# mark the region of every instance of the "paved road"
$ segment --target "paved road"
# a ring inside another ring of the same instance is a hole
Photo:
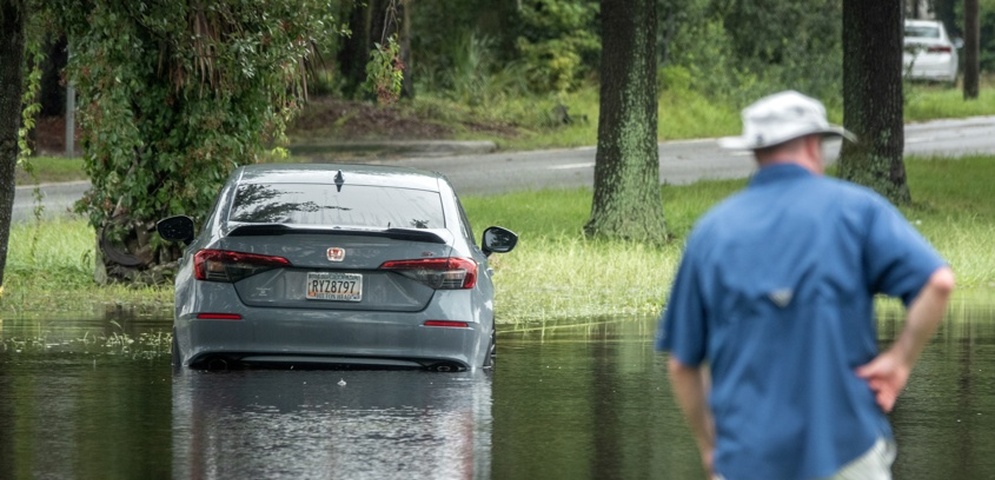
[[[47,219],[72,216],[71,210],[75,202],[80,199],[90,185],[89,181],[77,181],[75,182],[43,184],[39,186],[43,197],[43,204],[42,217]],[[34,218],[35,201],[34,196],[35,186],[16,187],[14,207],[12,213],[12,220],[16,222],[29,220]]]
[[[368,161],[368,163],[390,163],[438,171],[448,176],[458,191],[464,194],[493,194],[516,190],[555,188],[568,188],[593,185],[594,146],[574,149],[439,156]],[[718,148],[713,139],[665,142],[660,144],[660,183],[682,184],[701,179],[741,178],[749,175],[755,168],[748,153],[731,154]],[[906,125],[906,154],[957,156],[975,153],[995,154],[995,116],[955,120],[943,120]],[[88,187],[88,182],[76,182],[69,184],[56,184],[43,186],[46,216],[65,215],[68,208]],[[14,221],[30,219],[33,209],[31,187],[19,187],[16,193]],[[839,142],[827,144],[827,155],[831,158],[838,152]]]
[[[397,160],[390,163],[430,169],[445,173],[462,194],[494,194],[516,189],[564,188],[593,185],[595,147],[527,152],[513,152]],[[713,139],[665,142],[660,144],[660,183],[683,184],[702,179],[741,178],[749,175],[755,169],[749,152],[729,152],[719,148]],[[955,120],[943,120],[906,126],[906,153],[920,155],[941,155],[954,157],[975,153],[995,154],[995,116]],[[839,141],[826,143],[826,158],[834,158],[838,155]]]

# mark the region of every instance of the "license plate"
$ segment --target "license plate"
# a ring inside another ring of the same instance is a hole
[[[363,278],[361,274],[332,273],[324,272],[308,272],[306,283],[306,298],[310,300],[323,300],[357,302],[361,301],[362,295]]]

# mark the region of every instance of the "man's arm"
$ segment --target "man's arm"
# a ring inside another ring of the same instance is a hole
[[[877,403],[886,413],[891,411],[899,395],[905,388],[909,375],[925,345],[935,332],[945,313],[949,299],[955,284],[953,271],[947,267],[942,267],[934,272],[908,309],[906,322],[903,331],[891,347],[877,356],[869,363],[858,368],[857,375],[866,380],[876,396]]]
[[[678,403],[687,420],[698,445],[706,475],[710,478],[713,473],[713,457],[715,436],[712,416],[707,405],[707,395],[709,384],[707,377],[707,371],[700,367],[690,367],[671,357],[668,363],[671,384]]]

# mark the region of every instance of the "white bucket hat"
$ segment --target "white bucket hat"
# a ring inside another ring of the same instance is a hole
[[[774,146],[806,135],[819,134],[826,136],[840,136],[855,142],[857,137],[842,127],[829,124],[823,104],[817,100],[795,91],[785,91],[762,98],[746,108],[742,111],[743,131],[742,136],[721,138],[718,143],[722,148],[738,150],[754,150]]]

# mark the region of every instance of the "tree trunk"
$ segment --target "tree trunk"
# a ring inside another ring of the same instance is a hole
[[[411,99],[415,98],[415,93],[412,64],[411,37],[411,14],[412,2],[408,0],[401,0],[399,8],[403,10],[401,11],[402,18],[400,27],[399,38],[401,60],[404,64],[401,97]]]
[[[23,83],[23,62],[25,35],[24,29],[26,10],[24,2],[20,0],[0,0],[0,36],[0,104],[0,296],[2,291],[15,190],[15,170],[18,153],[18,133],[21,117],[21,99]]]
[[[979,94],[980,25],[979,12],[979,0],[964,0],[964,62],[963,95],[964,100],[973,100],[978,98]]]
[[[858,136],[858,143],[845,142],[841,154],[839,173],[842,178],[870,187],[897,204],[908,204],[911,200],[903,161],[904,135],[902,77],[903,19],[902,2],[854,0],[843,0],[843,80],[844,126]]]
[[[349,27],[352,32],[350,36],[345,38],[337,57],[341,74],[344,78],[343,93],[346,97],[351,97],[359,91],[366,79],[366,65],[369,59],[371,44],[369,40],[370,20],[370,9],[361,0],[354,0],[349,19]]]
[[[45,117],[60,116],[65,113],[66,99],[66,89],[62,79],[62,72],[67,64],[67,38],[63,35],[59,37],[47,38],[45,48],[46,52],[42,67],[42,76],[39,95],[39,102],[41,107],[40,116]]]
[[[656,0],[601,0],[602,40],[600,107],[593,199],[591,216],[584,228],[587,235],[655,242],[663,242],[666,236],[666,225],[660,193],[657,133],[656,32],[657,23]]]

